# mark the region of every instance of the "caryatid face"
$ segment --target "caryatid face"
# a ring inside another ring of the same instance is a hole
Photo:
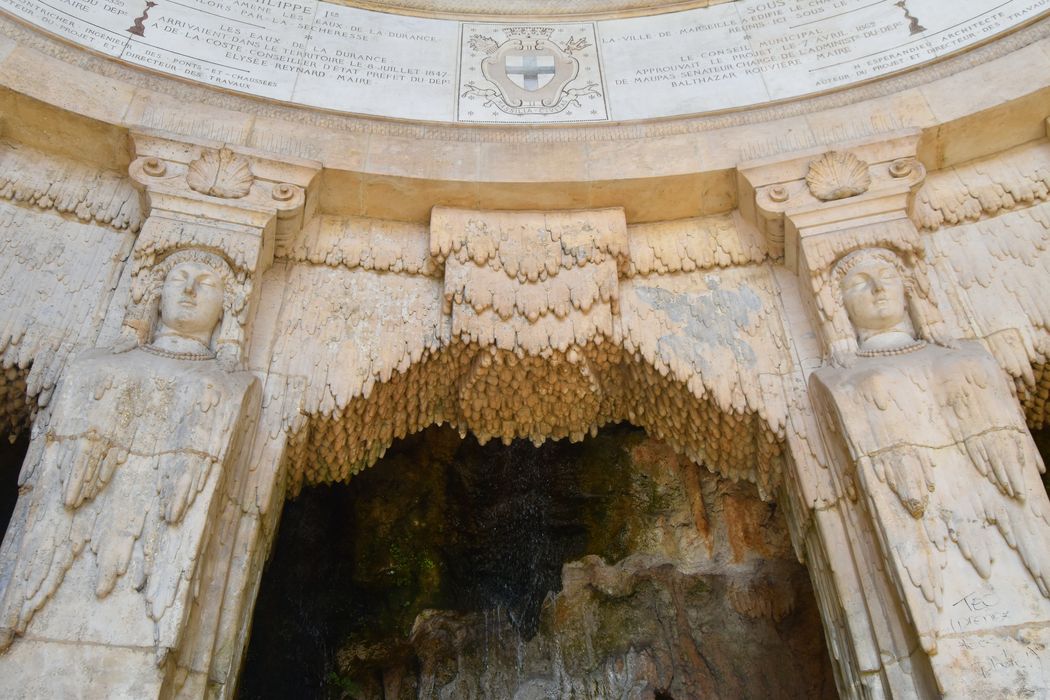
[[[878,258],[860,261],[846,274],[841,283],[844,305],[851,321],[859,333],[875,334],[891,330],[900,325],[907,315],[903,280],[895,266],[889,262]]]
[[[224,284],[220,276],[209,266],[199,262],[187,261],[175,265],[168,273],[164,281],[161,294],[160,313],[162,324],[181,335],[198,338],[206,343],[223,313]]]

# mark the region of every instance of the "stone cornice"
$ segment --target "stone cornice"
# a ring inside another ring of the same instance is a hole
[[[625,17],[660,14],[710,6],[735,0],[504,0],[491,0],[484,2],[465,0],[328,0],[335,3],[365,9],[416,16],[480,19],[499,19],[503,21],[526,21],[540,17],[545,19]]]
[[[472,143],[559,143],[581,141],[615,141],[699,133],[778,120],[835,109],[911,90],[989,63],[1050,36],[1050,19],[1039,20],[979,47],[867,83],[767,105],[706,114],[634,122],[580,126],[530,126],[526,128],[430,124],[330,112],[229,93],[222,90],[159,75],[75,47],[26,26],[8,16],[0,15],[0,36],[94,74],[118,80],[124,84],[167,95],[181,102],[199,103],[268,119],[287,120],[335,131]],[[742,159],[752,159],[826,143],[817,134],[809,141],[796,132],[794,142],[779,148],[766,144],[755,144]],[[877,132],[843,122],[833,140],[864,137]],[[893,124],[890,129],[902,128],[908,124]]]
[[[993,154],[1045,136],[1046,99],[1050,92],[1050,22],[1042,21],[962,56],[840,93],[737,113],[647,124],[580,128],[533,128],[525,130],[421,125],[378,121],[302,109],[229,94],[145,73],[56,42],[0,19],[0,27],[23,44],[0,46],[0,96],[5,104],[5,137],[34,147],[51,150],[113,170],[125,169],[132,159],[126,133],[156,129],[186,137],[269,153],[273,159],[309,158],[325,168],[318,187],[318,210],[328,214],[427,223],[433,205],[488,209],[580,209],[623,206],[630,224],[682,219],[728,212],[736,206],[735,168],[743,161],[915,129],[919,130],[918,159],[931,171]],[[44,137],[36,126],[44,120],[56,127],[59,138]],[[995,131],[981,128],[995,122]]]

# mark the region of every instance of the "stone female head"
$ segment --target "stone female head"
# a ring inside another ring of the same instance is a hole
[[[236,340],[240,326],[236,317],[240,307],[235,276],[230,266],[222,256],[203,249],[188,249],[175,252],[162,259],[150,272],[152,281],[145,304],[146,323],[139,341],[172,352],[201,354],[219,350],[221,343]]]
[[[211,265],[193,259],[180,261],[171,266],[165,275],[160,294],[159,319],[154,335],[154,340],[172,336],[196,341],[206,348],[210,346],[213,333],[223,315],[225,284],[220,273]]]
[[[860,351],[887,350],[909,345],[915,341],[915,332],[909,313],[908,299],[909,287],[901,270],[899,258],[888,249],[875,248],[856,251],[843,257],[834,267],[833,278],[843,306],[853,326]]]

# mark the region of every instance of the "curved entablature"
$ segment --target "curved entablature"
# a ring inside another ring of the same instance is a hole
[[[596,18],[650,15],[695,9],[740,0],[331,0],[336,3],[363,9],[419,16],[439,16],[463,19],[469,17],[473,18],[512,21],[534,21],[538,18],[555,19],[571,17],[592,19]]]
[[[320,0],[255,4],[221,0],[194,0],[173,4],[121,0],[104,6],[61,0],[57,6],[7,3],[4,11],[29,25],[120,62],[224,90],[324,110],[430,123],[516,125],[597,124],[669,118],[747,108],[827,92],[911,69],[999,37],[1046,14],[1037,2],[1008,9],[996,0],[881,2],[797,3],[742,0],[662,14],[611,19],[515,22],[415,17],[362,9]]]
[[[208,146],[263,151],[283,160],[308,159],[323,166],[317,211],[338,215],[427,223],[432,206],[441,204],[484,209],[624,207],[629,223],[669,221],[731,211],[737,204],[736,168],[742,161],[849,141],[857,137],[878,138],[906,127],[922,130],[917,155],[930,172],[1007,149],[1044,136],[1046,81],[1037,76],[1050,75],[1046,20],[941,63],[832,95],[728,114],[626,126],[599,125],[538,129],[422,125],[361,118],[259,101],[144,72],[70,47],[1,18],[0,30],[19,44],[0,58],[4,137],[11,142],[75,159],[89,169],[123,172],[134,157],[128,133],[156,130]],[[104,223],[134,226],[141,215],[115,202],[74,202],[79,193],[57,203]],[[22,173],[40,181],[31,192],[14,192],[13,197],[49,200],[49,172]],[[964,102],[957,97],[976,83],[988,88]],[[1004,80],[1034,67],[1046,67],[1024,80]],[[34,79],[41,71],[50,74],[48,82]]]
[[[347,479],[376,460],[395,438],[444,421],[484,439],[578,439],[606,422],[632,421],[719,474],[750,481],[791,511],[807,560],[828,571],[853,571],[841,557],[822,564],[812,553],[816,536],[864,542],[872,528],[836,518],[834,508],[861,515],[865,496],[851,479],[881,447],[828,455],[813,416],[804,376],[817,366],[851,377],[877,362],[895,377],[897,359],[928,351],[961,361],[980,355],[981,373],[971,381],[956,371],[942,413],[949,418],[983,402],[962,394],[994,377],[996,406],[1014,411],[1010,431],[1023,435],[1024,422],[991,357],[965,339],[979,339],[1013,377],[1030,426],[1045,423],[1048,317],[1044,296],[1049,244],[1045,88],[1036,87],[1004,107],[989,140],[968,146],[948,137],[939,145],[955,152],[926,158],[938,128],[916,129],[725,166],[723,191],[667,192],[659,203],[711,197],[719,213],[688,217],[664,208],[665,222],[628,213],[644,199],[637,192],[613,191],[602,208],[551,206],[525,181],[510,193],[540,210],[506,211],[477,206],[483,186],[467,180],[443,193],[466,202],[407,216],[388,201],[395,186],[372,192],[331,154],[309,162],[230,142],[208,142],[154,132],[82,147],[95,155],[117,142],[126,144],[131,176],[35,150],[23,129],[28,116],[59,113],[7,90],[0,213],[0,285],[11,297],[0,331],[11,390],[0,397],[9,403],[26,395],[44,404],[56,379],[62,381],[36,425],[53,420],[63,397],[115,396],[104,371],[88,376],[66,361],[91,346],[108,347],[143,318],[133,313],[145,281],[160,279],[165,259],[222,261],[243,278],[229,296],[231,312],[253,303],[255,315],[230,316],[238,327],[216,333],[215,346],[237,346],[229,366],[205,353],[147,354],[155,360],[211,363],[207,374],[187,370],[179,376],[212,378],[243,359],[265,388],[261,422],[246,414],[243,433],[230,430],[204,386],[199,409],[172,408],[228,442],[227,486],[186,502],[189,509],[222,502],[237,512],[222,527],[242,527],[238,518],[275,521],[282,500],[305,484]],[[898,260],[908,274],[909,344],[872,356],[842,295],[842,261],[864,255]],[[230,580],[231,601],[210,599],[193,608],[187,642],[164,641],[158,652],[179,651],[181,668],[194,668],[197,650],[233,647],[223,630],[237,629],[253,573],[224,576],[246,539],[268,537],[247,525],[241,535],[209,539],[209,559],[185,582]],[[870,479],[862,487],[887,498],[878,508],[912,527],[920,502]],[[910,424],[910,416],[888,421],[835,419],[825,436],[874,436],[873,426]],[[73,574],[45,589],[61,597],[78,585],[95,601],[94,574]],[[156,470],[147,460],[114,472],[114,479],[141,478],[153,495]],[[52,502],[55,517],[90,519],[103,505]],[[921,381],[894,403],[903,415],[932,394]],[[228,679],[238,661],[222,655],[197,672]],[[92,416],[95,398],[67,402],[64,417]],[[90,488],[109,498],[127,493],[107,476]],[[949,132],[982,117],[977,107],[947,120]],[[390,166],[399,152],[377,149],[372,166]],[[140,610],[139,589],[130,575],[120,584]],[[1006,59],[1047,57],[1042,43]],[[1005,534],[995,561],[1000,568],[1013,546]],[[255,546],[246,565],[261,568],[266,555]],[[35,620],[68,608],[59,601],[45,606]],[[14,642],[10,654],[24,653],[34,632]],[[68,437],[92,446],[92,433],[73,430]],[[174,609],[179,615],[198,604],[185,595]],[[510,143],[529,168],[532,150]],[[117,376],[121,355],[102,351]],[[153,633],[135,638],[135,650],[149,646]],[[31,482],[26,494],[58,493]],[[173,513],[170,530],[192,521]],[[250,450],[238,441],[259,428]],[[987,504],[1002,501],[986,483]],[[960,153],[995,154],[976,161]],[[52,479],[64,470],[37,470]]]

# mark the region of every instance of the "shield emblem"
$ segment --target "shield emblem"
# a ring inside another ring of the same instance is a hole
[[[511,53],[504,56],[504,66],[507,78],[526,91],[536,91],[548,84],[554,77],[556,71],[554,55],[530,52],[521,54]]]
[[[528,37],[524,39],[512,39],[505,42],[494,52],[482,61],[482,74],[499,88],[506,103],[514,108],[532,105],[548,107],[557,104],[564,87],[578,76],[579,61],[550,40]]]

